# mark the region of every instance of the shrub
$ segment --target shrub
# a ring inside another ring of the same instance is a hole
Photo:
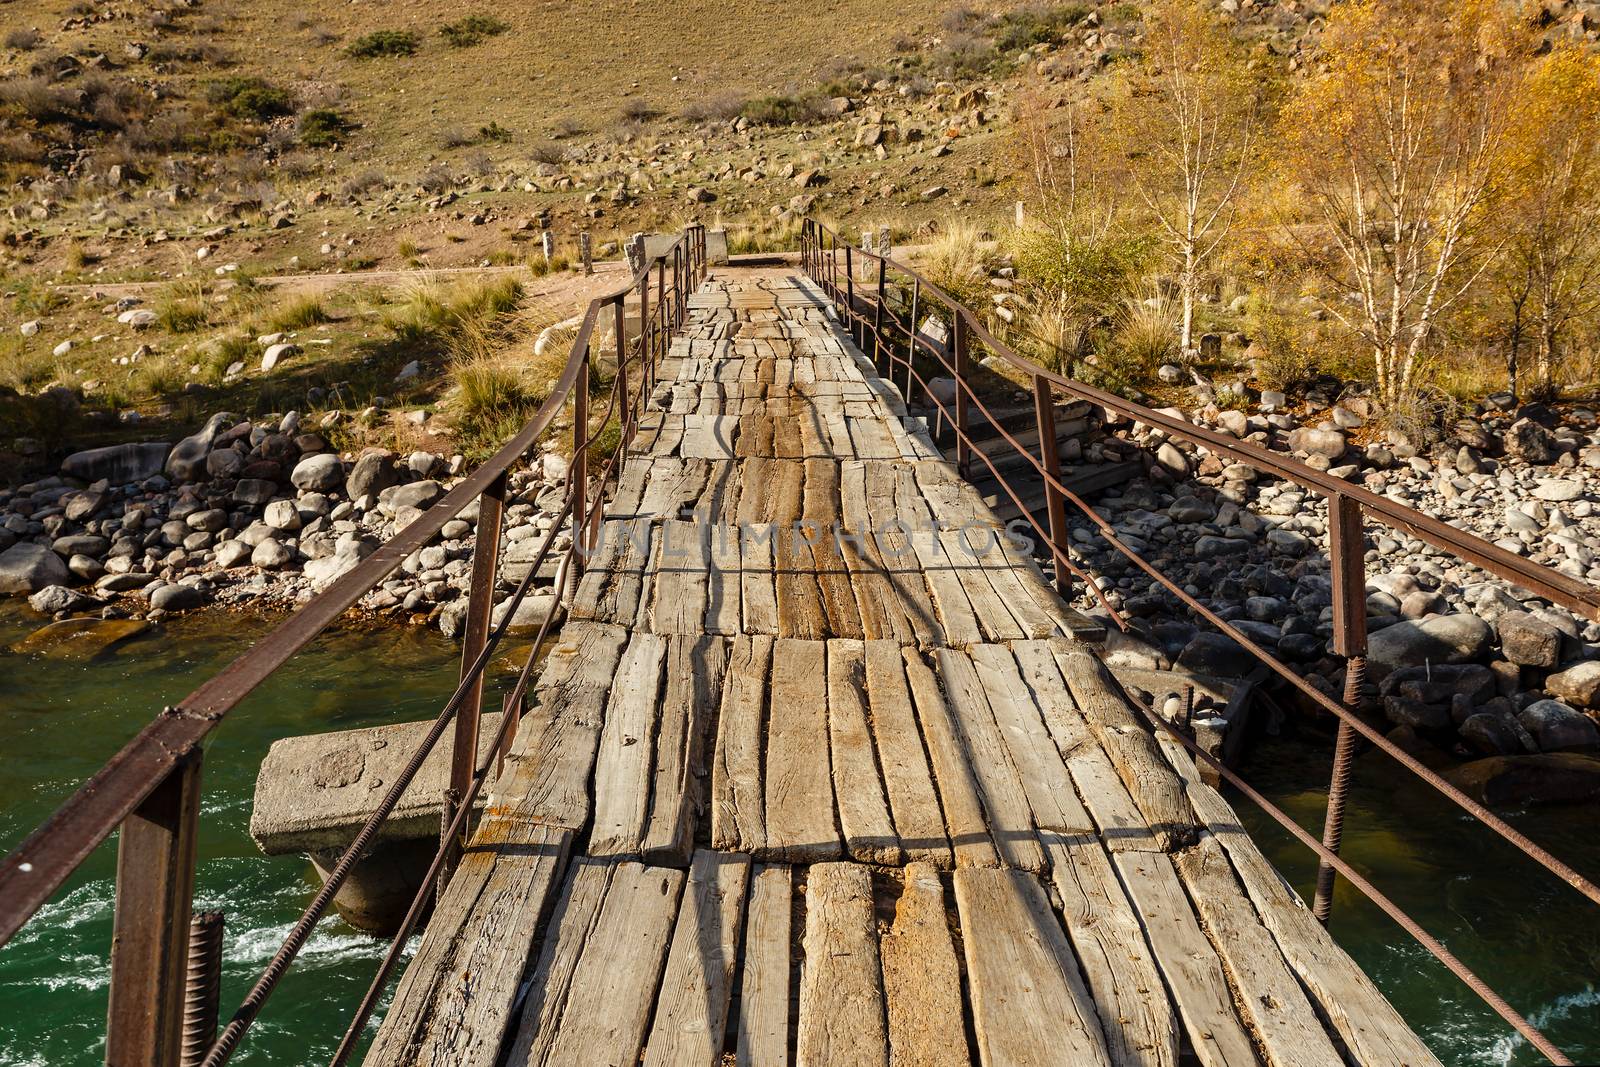
[[[716,121],[729,121],[741,115],[749,99],[742,94],[733,92],[724,92],[686,105],[682,112],[682,117],[691,122]]]
[[[513,138],[512,131],[493,121],[479,128],[478,137],[479,142],[504,143],[510,142]]]
[[[559,140],[572,138],[580,136],[586,132],[586,127],[579,121],[569,116],[564,116],[554,122],[551,128],[551,136]]]
[[[747,101],[740,110],[740,116],[755,125],[788,125],[819,121],[828,116],[827,98],[818,92],[799,96],[769,96]]]
[[[419,45],[419,39],[415,32],[407,30],[378,30],[364,35],[353,42],[346,49],[348,55],[355,58],[377,58],[415,55]]]
[[[473,14],[451,23],[443,25],[439,32],[451,47],[466,47],[475,45],[490,37],[504,33],[509,29],[508,25],[499,19],[492,16]]]
[[[46,76],[31,76],[0,82],[0,105],[8,106],[38,123],[70,120],[73,116],[77,98],[69,90],[53,85]]]
[[[1135,391],[1152,381],[1159,366],[1172,360],[1177,355],[1179,311],[1174,301],[1162,293],[1142,298],[1131,297],[1126,300],[1117,321],[1115,333],[1109,345],[1099,351],[1092,376],[1096,383],[1121,392]]]
[[[657,116],[658,112],[650,103],[642,98],[628,98],[623,104],[620,110],[621,115],[624,120],[630,122],[645,122]]]
[[[530,156],[536,162],[554,165],[562,163],[565,159],[566,151],[559,143],[551,140],[546,140],[535,143],[530,150]]]
[[[20,51],[31,51],[41,43],[42,36],[38,30],[30,28],[19,28],[8,32],[4,42],[6,47]]]
[[[329,147],[342,142],[346,134],[353,128],[351,123],[335,109],[321,108],[307,112],[300,117],[298,126],[299,138],[302,144],[314,148]]]
[[[922,273],[957,301],[971,308],[982,308],[988,301],[989,289],[987,279],[992,253],[985,248],[980,230],[975,224],[960,221],[948,224],[923,253],[920,264]]]
[[[207,99],[226,114],[239,118],[262,121],[293,112],[292,100],[287,91],[271,85],[258,77],[248,76],[230,76],[214,80],[207,86]]]
[[[458,127],[448,127],[440,132],[440,146],[445,149],[458,148],[473,144],[473,138],[465,131]]]

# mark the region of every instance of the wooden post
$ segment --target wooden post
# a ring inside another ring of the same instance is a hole
[[[592,240],[590,231],[582,231],[579,236],[580,255],[584,275],[593,275]]]
[[[203,750],[196,746],[176,765],[122,824],[119,841],[107,1024],[106,1063],[115,1067],[176,1067],[180,1059],[188,947],[191,922]]]
[[[958,468],[963,476],[969,475],[971,450],[968,434],[969,421],[967,389],[968,381],[966,330],[961,311],[953,311],[952,342],[955,383],[955,419],[957,435],[957,460]]]
[[[551,263],[554,253],[554,241],[552,232],[546,228],[541,235],[541,246],[547,268]]]
[[[654,357],[654,337],[649,315],[649,281],[647,273],[639,282],[639,329],[641,364],[641,408],[648,402],[649,395],[653,387]]]
[[[492,622],[502,526],[508,479],[503,472],[481,495],[472,562],[468,608],[465,620],[460,676],[464,680],[485,647]],[[441,813],[441,836],[447,831],[456,818],[458,799],[465,796],[476,769],[483,683],[481,671],[466,691],[455,718],[451,757],[450,781]],[[440,871],[439,886],[447,884],[459,860],[461,847],[466,837],[465,824],[455,840],[443,842],[448,851]]]
[[[875,367],[880,367],[880,373],[888,372],[888,376],[892,380],[892,348],[888,353],[891,359],[885,366],[879,366],[882,356],[881,336],[885,306],[886,260],[880,257],[877,262],[877,295],[873,327],[873,361]]]
[[[1046,495],[1049,535],[1052,544],[1056,587],[1063,599],[1070,599],[1071,593],[1070,575],[1063,562],[1067,555],[1068,539],[1064,496],[1049,480],[1060,481],[1059,446],[1057,442],[1053,398],[1050,381],[1041,375],[1034,375],[1034,399],[1042,468],[1047,476]]]
[[[1363,522],[1359,503],[1342,494],[1329,498],[1330,552],[1335,653],[1346,658],[1346,677],[1342,703],[1349,712],[1358,713],[1366,665],[1367,633]],[[1343,818],[1356,748],[1355,729],[1342,720],[1337,732],[1322,842],[1328,850],[1338,854],[1342,841]],[[1313,916],[1325,923],[1330,916],[1336,873],[1330,864],[1320,860],[1313,902]]]

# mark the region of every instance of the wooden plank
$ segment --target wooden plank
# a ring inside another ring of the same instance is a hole
[[[926,863],[914,862],[905,866],[903,890],[896,905],[893,927],[882,936],[880,948],[888,1023],[891,1067],[967,1067],[970,1061],[964,1024],[960,968],[948,926],[944,893],[937,870]]]
[[[1319,1009],[1359,1064],[1394,1064],[1398,1067],[1435,1067],[1437,1059],[1361,969],[1337,943],[1255,845],[1229,804],[1201,779],[1188,752],[1176,741],[1164,735],[1157,738],[1170,764],[1183,781],[1198,816],[1224,848],[1255,909]]]
[[[898,642],[883,640],[865,642],[865,677],[872,734],[887,793],[895,832],[905,856],[947,868],[951,863],[951,854],[936,790],[905,676],[905,667]]]
[[[743,632],[754,634],[777,634],[779,630],[779,611],[775,576],[774,545],[779,528],[773,524],[744,526],[740,532],[741,621]]]
[[[924,663],[915,649],[907,648],[902,650],[906,676],[925,738],[956,866],[997,866],[1000,860],[984,816],[979,786],[959,731],[952,717],[933,671]]]
[[[1256,1035],[1267,1063],[1273,1067],[1339,1067],[1342,1062],[1271,935],[1263,926],[1239,884],[1220,844],[1210,834],[1202,834],[1196,845],[1177,854],[1174,861],[1207,932],[1225,966],[1240,1011]]]
[[[512,1058],[511,1062],[535,1064],[593,1064],[630,1065],[637,1062],[661,977],[668,942],[676,916],[685,872],[623,861],[613,873],[602,908],[578,959],[564,1010],[555,1030],[548,1055],[543,1060]]]
[[[1064,758],[1069,757],[1081,744],[1095,744],[1092,733],[1081,712],[1075,704],[1055,661],[1051,644],[1043,641],[1013,642],[1011,649],[1017,660],[1023,679],[1034,693],[1045,723],[1058,750]]]
[[[896,516],[911,532],[905,538],[912,555],[920,566],[921,575],[937,611],[945,639],[952,645],[970,644],[984,639],[977,616],[951,560],[947,557],[934,529],[934,519],[917,489],[913,472],[907,467],[894,468],[896,484],[894,495]]]
[[[1096,744],[1086,744],[1074,750],[1066,761],[1080,796],[1093,817],[1101,837],[1110,851],[1161,851],[1145,817],[1139,809],[1104,751]]]
[[[1038,828],[1072,834],[1093,834],[1095,825],[1076,794],[1068,769],[1044,724],[1035,694],[1023,680],[1010,650],[1004,645],[974,645],[969,651],[997,725],[1009,751]]]
[[[654,519],[676,519],[696,502],[703,492],[708,474],[708,466],[702,461],[686,461],[671,457],[657,457],[648,461],[649,469],[648,479],[638,509],[639,516]]]
[[[371,1064],[411,1063],[489,1067],[496,1063],[504,1035],[517,1023],[513,1009],[540,920],[550,909],[572,843],[572,831],[516,820],[490,819],[476,832],[446,890],[437,903],[414,957],[406,968],[364,1062]]]
[[[548,924],[541,953],[535,966],[512,1046],[511,1063],[536,1064],[547,1062],[570,997],[572,984],[581,954],[598,920],[616,865],[612,861],[583,857],[574,860]],[[369,1052],[368,1063],[385,1064],[410,1061],[386,1059],[375,1060]]]
[[[1104,848],[1092,835],[1043,834],[1043,839],[1066,926],[1101,1022],[1111,1063],[1144,1067],[1171,1067],[1178,1062],[1178,1023],[1136,913],[1116,877]]]
[[[490,789],[489,808],[507,807],[526,820],[578,831],[589,821],[592,805],[590,787],[606,703],[629,633],[620,627],[594,623],[569,623],[548,655],[534,691],[535,706],[524,715],[501,775]]]
[[[704,624],[705,632],[732,636],[741,632],[742,620],[742,584],[740,530],[733,525],[714,525],[710,531],[710,554],[708,576],[708,601]]]
[[[881,970],[879,961],[871,880],[867,868],[851,863],[823,863],[809,868],[806,892],[806,921],[798,1019],[796,1064],[800,1067],[888,1067],[888,1049]]]
[[[701,850],[695,854],[674,931],[643,1064],[647,1067],[705,1067],[721,1059],[734,973],[738,957],[749,867],[749,857]]]
[[[1112,851],[1113,862],[1134,904],[1158,966],[1171,992],[1197,1061],[1206,1067],[1258,1064],[1251,1038],[1237,1015],[1220,959],[1200,927],[1169,857],[1162,853],[1142,851]]]
[[[836,639],[827,643],[828,714],[832,764],[839,818],[847,853],[859,862],[894,866],[903,862],[903,854],[892,822],[877,764],[868,719],[865,650],[860,640]]]
[[[815,574],[815,560],[803,537],[794,526],[777,526],[773,555],[778,607],[778,625],[780,634],[787,638],[815,639],[828,636],[827,613],[822,601]]]
[[[1055,644],[1057,661],[1074,698],[1150,828],[1156,848],[1169,852],[1194,840],[1197,820],[1179,779],[1161,755],[1152,736],[1139,721],[1121,693],[1114,690],[1112,681],[1097,657],[1066,641]]]
[[[744,936],[743,977],[737,1025],[737,1067],[788,1067],[790,1060],[789,1028],[791,975],[792,869],[786,865],[758,866],[752,887]]]
[[[774,646],[764,780],[765,792],[766,855],[804,864],[838,857],[842,853],[835,823],[835,802],[830,763],[825,679],[826,666],[824,642],[780,640]]]
[[[666,637],[646,632],[635,632],[619,665],[616,682],[606,709],[594,777],[594,817],[588,852],[595,856],[638,855],[649,809],[649,798],[662,671],[668,644]]]
[[[735,637],[731,649],[718,721],[718,730],[712,773],[711,840],[714,848],[758,853],[764,849],[766,840],[762,764],[762,740],[765,734],[765,711],[768,679],[772,661],[773,639],[765,635]]]
[[[971,660],[957,650],[939,649],[934,654],[952,714],[964,742],[966,755],[980,786],[985,816],[1000,855],[1008,865],[1032,872],[1044,869],[1043,853],[1035,836],[1032,812],[1015,764],[1001,736],[981,682]]]
[[[656,633],[698,636],[703,633],[708,596],[709,546],[705,530],[692,521],[668,520],[661,524],[655,560],[655,581],[652,626]]]
[[[1041,1064],[1110,1065],[1093,1002],[1082,982],[1070,945],[1035,876],[1019,870],[958,869],[954,875],[955,895],[960,916],[974,1030],[983,1067],[1036,1067]]]
[[[723,690],[723,677],[726,660],[726,641],[713,637],[692,638],[670,637],[665,662],[665,682],[658,720],[649,815],[640,846],[647,862],[665,865],[687,864],[692,849],[697,818],[705,805],[704,771],[707,735]]]
[[[591,555],[571,608],[570,617],[575,620],[590,619],[632,626],[637,622],[645,571],[651,554],[652,526],[650,520],[641,518],[626,522],[614,521],[602,524],[600,543]]]

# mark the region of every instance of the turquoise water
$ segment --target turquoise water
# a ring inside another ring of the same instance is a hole
[[[1381,753],[1369,752],[1358,761],[1347,811],[1342,856],[1485,981],[1577,1063],[1600,1063],[1600,906],[1590,902]],[[1331,931],[1448,1066],[1511,1067],[1548,1062],[1441,964],[1357,890],[1341,881],[1335,895]],[[1265,739],[1251,752],[1244,777],[1315,836],[1320,837],[1332,748],[1331,739]],[[1593,881],[1600,878],[1600,811],[1593,804],[1498,812],[1510,824]],[[1309,902],[1315,882],[1315,857],[1244,796],[1228,797],[1265,853]]]
[[[1358,766],[1345,839],[1345,855],[1580,1062],[1600,1062],[1600,907],[1591,905],[1425,788],[1396,786],[1403,772],[1370,754]],[[292,661],[221,724],[207,750],[197,905],[228,914],[223,1000],[225,1015],[238,1004],[317,886],[308,866],[296,857],[263,858],[246,834],[256,769],[270,742],[282,736],[429,718],[455,686],[458,646],[423,628],[348,629],[325,636]],[[0,611],[0,848],[7,852],[159,709],[232,659],[270,627],[266,622],[223,615],[178,619],[90,664],[62,663],[3,651],[40,621],[6,604]],[[115,849],[107,846],[88,859],[68,884],[0,954],[0,1067],[84,1067],[101,1062]],[[1342,886],[1336,900],[1333,931],[1448,1065],[1510,1067],[1543,1062],[1465,988],[1359,894]],[[326,1062],[386,946],[331,918],[325,918],[235,1059],[241,1064],[280,1065]],[[1289,737],[1261,742],[1247,766],[1248,778],[1313,832],[1319,832],[1331,741]],[[1592,878],[1600,878],[1600,823],[1592,806],[1511,813],[1518,827]],[[1232,800],[1264,849],[1309,900],[1314,868],[1308,853],[1241,796]]]
[[[224,1019],[236,1007],[318,886],[307,864],[297,857],[264,858],[246,833],[256,770],[271,741],[284,736],[433,717],[454,687],[459,649],[432,630],[391,628],[325,634],[240,705],[216,731],[206,751],[196,905],[227,912],[223,993]],[[264,622],[221,614],[172,621],[87,665],[0,653],[0,852],[9,851],[164,704],[177,700],[269,629]],[[115,856],[114,842],[93,854],[49,904],[0,953],[0,1065],[71,1067],[102,1063]],[[327,1061],[386,947],[332,917],[323,920],[234,1060],[250,1064],[296,1064]],[[0,609],[0,650],[38,624],[38,619],[10,606]]]

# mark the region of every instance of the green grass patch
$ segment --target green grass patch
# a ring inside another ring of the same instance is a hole
[[[334,109],[322,108],[307,112],[300,117],[298,127],[299,139],[304,146],[315,148],[331,147],[342,142],[354,126],[343,115]]]
[[[456,21],[441,26],[439,33],[451,47],[472,47],[491,37],[505,33],[510,28],[505,22],[492,16],[477,14],[472,14]]]
[[[259,77],[247,76],[229,76],[212,80],[206,87],[207,99],[222,112],[233,117],[257,121],[265,121],[294,112],[292,98],[286,90],[272,85]]]

